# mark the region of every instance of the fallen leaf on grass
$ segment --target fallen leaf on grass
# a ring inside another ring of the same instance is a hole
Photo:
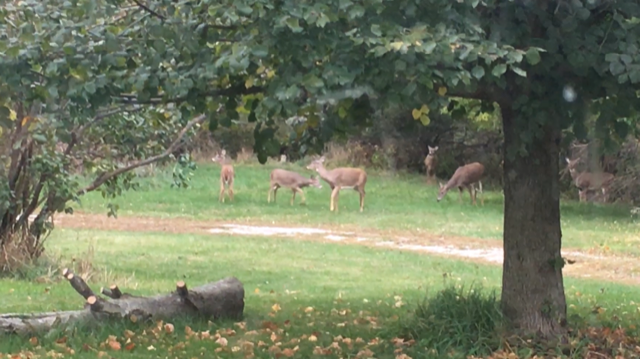
[[[134,343],[130,343],[125,346],[125,350],[130,351],[131,351],[135,348],[135,344]]]
[[[36,346],[38,343],[38,338],[36,337],[31,337],[29,341],[32,344],[30,345]]]
[[[319,339],[314,335],[312,335],[308,337],[308,340],[311,342],[315,342]]]
[[[129,338],[129,339],[134,337],[135,335],[135,333],[133,331],[129,330],[125,330],[124,333],[124,337]]]
[[[306,313],[310,313],[313,312],[314,308],[312,307],[309,307],[305,308],[304,312]]]
[[[262,323],[262,327],[263,329],[267,329],[272,331],[276,331],[278,328],[278,327],[274,322],[270,321],[263,321]]]
[[[274,312],[279,312],[277,311],[281,310],[281,306],[277,303],[276,303],[271,307]]]
[[[117,351],[121,349],[121,345],[118,341],[114,340],[109,340],[108,344],[111,349],[115,351]]]
[[[246,330],[246,322],[236,322],[238,323],[234,323],[234,326],[238,327],[241,330]]]
[[[273,331],[270,337],[270,338],[272,342],[276,342],[278,338],[277,334],[274,332]]]
[[[222,337],[221,337],[214,341],[223,347],[226,347],[228,343],[228,340],[226,338]]]
[[[170,323],[168,323],[164,325],[164,329],[167,334],[170,334],[174,332],[174,325]]]

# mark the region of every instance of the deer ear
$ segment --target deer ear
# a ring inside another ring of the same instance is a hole
[[[317,160],[322,163],[323,162],[325,161],[325,156],[324,155],[322,156]]]
[[[440,182],[437,183],[439,183],[439,187],[442,188],[445,186]]]
[[[433,148],[436,152],[438,150],[439,146],[436,146]]]
[[[565,159],[567,162],[568,163],[572,162],[571,161],[568,157],[565,157]]]
[[[222,149],[220,153],[223,157],[226,153],[226,150],[224,149]]]

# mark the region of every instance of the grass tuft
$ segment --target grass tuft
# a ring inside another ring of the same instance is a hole
[[[499,330],[503,321],[495,291],[487,292],[480,286],[471,286],[467,289],[463,286],[450,285],[432,297],[427,297],[402,324],[401,337],[409,340],[414,339],[419,346],[431,349],[433,354],[444,355],[452,350],[461,351],[466,355],[487,355],[499,349],[501,342]]]

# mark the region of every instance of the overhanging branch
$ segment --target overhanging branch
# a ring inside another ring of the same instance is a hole
[[[77,192],[78,195],[82,195],[88,192],[90,192],[98,188],[108,180],[128,171],[157,162],[167,157],[182,146],[181,140],[192,127],[203,122],[207,117],[203,114],[191,120],[187,124],[180,132],[176,138],[166,150],[159,154],[148,158],[144,160],[135,162],[127,166],[118,169],[111,172],[105,173],[96,178],[91,184]]]
[[[225,96],[244,95],[255,94],[263,92],[263,87],[256,87],[246,88],[244,83],[223,89],[218,89],[200,93],[198,97],[214,97]],[[135,94],[121,94],[120,97],[123,102],[131,104],[168,104],[170,103],[179,104],[188,100],[188,99],[194,95],[189,95],[171,99],[163,99],[162,96],[151,98],[148,100],[143,101],[137,100]]]

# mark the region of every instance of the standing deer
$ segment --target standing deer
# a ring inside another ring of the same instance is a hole
[[[212,158],[212,161],[221,165],[220,180],[220,186],[219,201],[224,203],[224,197],[225,187],[227,187],[227,193],[229,197],[230,201],[233,201],[233,184],[235,176],[234,168],[233,167],[226,158],[226,151],[223,149],[221,152]]]
[[[432,184],[435,179],[435,172],[437,164],[437,158],[436,153],[439,147],[437,146],[433,147],[429,146],[428,147],[429,154],[425,158],[424,163],[426,168],[427,176],[427,181]]]
[[[478,182],[480,191],[482,194],[482,185],[480,180],[484,172],[484,165],[478,162],[474,162],[463,166],[459,166],[445,186],[440,183],[440,190],[437,199],[438,203],[446,194],[450,190],[457,187],[459,191],[460,202],[462,203],[462,194],[465,188],[467,188],[470,194],[473,204],[476,205],[476,197],[477,193],[474,184]],[[484,196],[482,195],[481,200],[484,205]]]
[[[293,205],[297,191],[301,194],[302,198],[300,204],[304,204],[306,201],[302,188],[309,186],[313,186],[318,188],[322,188],[319,179],[312,175],[309,179],[295,172],[281,169],[274,169],[270,175],[270,186],[268,196],[268,203],[271,203],[271,193],[273,190],[273,201],[276,202],[276,195],[278,188],[283,187],[290,188],[293,193],[290,204]]]
[[[567,162],[567,167],[573,180],[573,184],[579,189],[579,202],[585,202],[587,198],[587,192],[590,191],[601,190],[603,195],[603,200],[606,202],[608,198],[608,190],[614,178],[613,174],[606,172],[600,172],[596,173],[590,172],[584,172],[578,173],[576,168],[579,161],[579,159],[571,160],[569,158],[565,158]]]
[[[325,160],[325,156],[319,158],[312,161],[306,168],[317,172],[321,178],[327,182],[332,190],[330,204],[330,211],[338,210],[338,197],[340,189],[353,189],[359,192],[360,196],[360,212],[363,212],[364,207],[365,189],[367,178],[366,172],[362,169],[345,167],[328,170],[322,165]]]

